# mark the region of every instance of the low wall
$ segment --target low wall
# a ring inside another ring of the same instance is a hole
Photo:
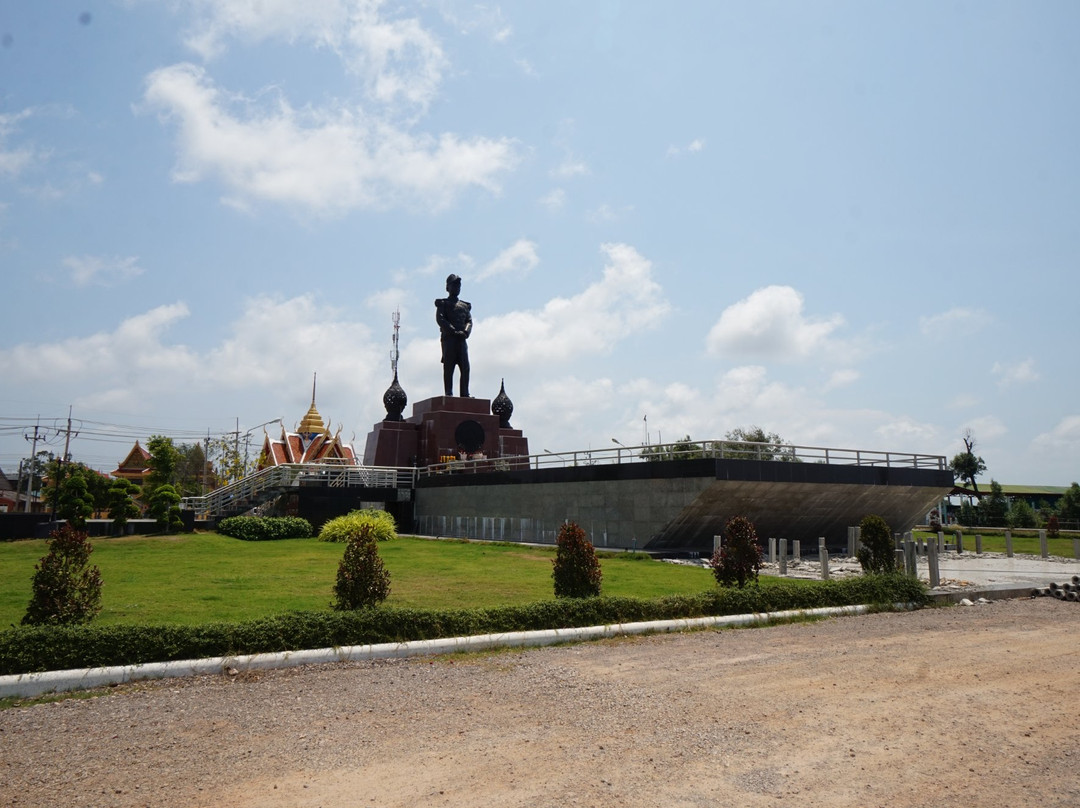
[[[422,534],[552,543],[561,524],[568,519],[581,525],[595,546],[674,553],[711,553],[712,541],[730,517],[743,514],[754,522],[761,538],[774,537],[802,540],[804,547],[816,547],[818,538],[824,536],[831,550],[846,548],[848,525],[856,525],[869,512],[882,516],[895,532],[911,529],[952,487],[951,471],[763,461],[708,459],[434,476],[421,479],[415,493],[415,530]]]

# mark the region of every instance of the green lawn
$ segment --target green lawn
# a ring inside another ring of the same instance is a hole
[[[337,568],[345,546],[306,539],[249,543],[209,533],[160,537],[137,537],[95,540],[91,562],[100,567],[103,580],[103,610],[94,623],[197,624],[217,620],[238,621],[290,610],[328,610]],[[425,540],[405,537],[379,544],[380,554],[391,574],[391,593],[387,605],[432,608],[472,608],[524,603],[553,598],[551,572],[555,549],[496,544]],[[602,554],[603,594],[649,598],[663,595],[700,592],[716,585],[709,570],[654,562],[639,555]],[[43,540],[0,543],[0,628],[19,623],[29,601],[34,565],[48,551]]]
[[[998,529],[963,530],[963,544],[965,552],[975,552],[975,536],[978,532],[982,537],[982,548],[984,552],[998,552],[1003,554],[1006,550],[1004,532]],[[1014,554],[1039,556],[1041,551],[1037,531],[1026,531],[1020,534],[1014,531],[1012,541]],[[1073,537],[1047,538],[1049,555],[1070,558],[1074,558]],[[950,544],[955,544],[955,531],[945,531],[945,541]],[[915,537],[925,539],[937,534],[916,530]]]

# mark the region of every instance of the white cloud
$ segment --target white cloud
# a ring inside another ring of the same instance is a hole
[[[294,396],[293,388],[310,391],[310,373],[319,371],[320,389],[338,390],[343,401],[366,401],[372,386],[386,374],[378,371],[381,357],[388,357],[389,341],[376,344],[367,326],[345,320],[337,309],[319,304],[310,294],[290,299],[260,297],[249,300],[222,343],[201,352],[169,339],[169,331],[192,314],[183,302],[160,306],[122,321],[115,329],[52,343],[24,343],[0,353],[0,374],[14,384],[31,385],[55,384],[59,380],[70,387],[83,403],[109,402],[138,410],[203,406],[209,393],[218,402],[229,401],[231,394],[255,397],[262,406],[276,406],[281,395]]]
[[[536,243],[525,239],[520,239],[509,247],[501,252],[490,262],[482,267],[476,276],[476,280],[481,280],[499,275],[528,275],[540,262]]]
[[[187,304],[180,303],[160,306],[125,320],[112,332],[101,332],[85,337],[72,337],[59,342],[38,344],[22,343],[0,354],[0,366],[3,376],[16,384],[40,384],[59,378],[82,385],[123,386],[125,382],[146,375],[158,381],[175,373],[184,377],[196,371],[198,363],[193,353],[183,346],[166,344],[162,338],[170,327],[189,316]]]
[[[498,194],[499,176],[513,168],[518,160],[514,143],[507,139],[461,138],[451,133],[414,135],[356,110],[294,110],[283,98],[271,107],[255,108],[252,103],[218,89],[202,68],[187,63],[159,69],[147,77],[145,103],[178,125],[179,160],[173,175],[178,182],[193,182],[212,175],[220,179],[240,204],[250,200],[280,202],[326,214],[358,208],[382,209],[397,205],[438,210],[446,207],[464,190],[474,186]]]
[[[61,263],[71,271],[71,279],[74,284],[81,287],[93,284],[106,286],[141,275],[144,271],[138,264],[138,256],[121,257],[93,256],[69,256]]]
[[[833,372],[823,387],[823,391],[827,391],[850,385],[860,378],[860,373],[852,369],[841,369]]]
[[[960,307],[954,307],[944,312],[919,318],[920,331],[925,335],[938,337],[944,339],[957,339],[975,334],[985,326],[991,319],[990,315],[983,310]]]
[[[591,223],[595,224],[608,223],[617,221],[619,217],[616,211],[608,203],[603,203],[596,208],[591,210],[586,213],[586,219]]]
[[[706,339],[706,346],[709,353],[778,360],[794,360],[821,352],[829,347],[831,334],[845,322],[839,314],[826,318],[807,318],[803,313],[803,296],[792,287],[775,285],[756,290],[749,297],[730,306],[722,312],[719,320],[711,329]]]
[[[565,191],[561,188],[555,188],[538,200],[540,204],[552,212],[559,210],[565,205],[566,197]]]
[[[697,138],[692,140],[688,145],[682,146],[673,144],[669,146],[666,152],[667,157],[672,158],[678,157],[685,153],[689,153],[694,154],[703,151],[705,147],[705,140],[702,138]]]
[[[1034,440],[1034,445],[1043,450],[1049,450],[1060,456],[1065,451],[1075,455],[1080,449],[1080,413],[1064,417],[1052,430],[1038,435]]]
[[[8,146],[8,140],[17,130],[20,122],[32,115],[32,110],[28,109],[15,113],[0,114],[0,179],[7,177],[12,178],[21,174],[44,157],[42,153],[35,149],[25,146]]]
[[[302,42],[333,50],[351,72],[360,76],[369,99],[388,104],[405,102],[425,109],[437,91],[447,64],[439,41],[414,17],[391,17],[383,13],[386,4],[378,0],[309,0],[301,4],[290,0],[189,0],[187,5],[197,17],[185,39],[186,44],[208,61],[225,51],[227,39],[236,39],[247,44],[277,39],[292,44]]]
[[[477,322],[471,339],[476,349],[505,367],[535,366],[537,362],[559,362],[576,355],[608,354],[619,341],[639,332],[656,327],[668,313],[670,308],[661,288],[652,276],[652,264],[628,244],[604,244],[601,248],[607,262],[601,278],[572,298],[552,298],[540,310],[520,311],[484,319]]]
[[[979,444],[984,444],[1007,434],[1008,430],[997,416],[987,415],[967,420],[958,427],[954,433],[958,436],[951,444],[955,452],[963,451],[964,447],[961,436],[968,430],[975,436]],[[978,446],[975,453],[979,455]]]
[[[567,157],[557,166],[550,171],[549,175],[554,178],[561,180],[565,180],[580,176],[584,176],[589,174],[590,170],[588,166],[585,162],[572,157]]]
[[[1029,358],[1020,362],[1008,363],[995,362],[992,368],[992,372],[998,379],[997,383],[1000,388],[1028,384],[1039,380],[1040,376],[1035,367],[1034,359]]]
[[[888,447],[909,446],[913,444],[924,446],[932,446],[937,438],[938,430],[934,425],[918,422],[908,417],[901,417],[882,424],[874,430],[875,435],[880,437],[884,446]]]

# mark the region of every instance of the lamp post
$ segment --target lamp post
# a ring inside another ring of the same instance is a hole
[[[621,453],[623,448],[628,448],[618,440],[615,438],[611,438],[612,442],[622,448],[617,450],[617,463],[621,463]]]

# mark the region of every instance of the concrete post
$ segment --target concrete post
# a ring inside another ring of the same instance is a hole
[[[771,536],[768,540],[768,557],[769,563],[776,563],[777,559],[777,548],[776,539]]]
[[[848,544],[847,553],[848,557],[852,557],[856,555],[857,548],[856,528],[849,525],[848,530]]]
[[[903,540],[901,532],[894,532],[894,549],[903,549]]]
[[[782,577],[787,574],[787,539],[781,538],[779,541],[779,573]]]
[[[944,531],[938,531],[937,536],[937,549],[939,553],[944,551]]]
[[[826,541],[824,537],[819,537],[818,554],[821,567],[821,574],[822,580],[829,580],[829,558],[826,546]]]
[[[982,534],[976,534],[975,539],[975,552],[978,554],[982,554]]]
[[[1042,558],[1047,558],[1049,554],[1048,553],[1047,531],[1044,529],[1040,529],[1039,533],[1040,553]]]
[[[904,543],[905,569],[907,574],[915,578],[918,573],[917,561],[914,542],[908,541]]]
[[[896,570],[898,570],[906,568],[906,554],[904,548],[894,549],[894,566]]]
[[[927,547],[928,553],[927,552],[929,575],[930,588],[937,588],[940,584],[940,575],[938,559],[938,550],[937,546],[934,542],[930,542]]]
[[[961,530],[957,530],[955,535],[956,539],[956,550],[957,554],[963,554],[963,534]]]
[[[1080,538],[1073,538],[1073,544],[1074,558],[1080,559]]]
[[[1014,553],[1013,554],[1012,534],[1010,529],[1005,529],[1005,541],[1006,553],[1007,557],[1012,558]]]
[[[792,552],[793,560],[795,563],[801,562],[801,540],[793,540],[792,544],[793,546]]]
[[[714,535],[713,540],[713,553],[720,551],[722,546],[722,535]]]

